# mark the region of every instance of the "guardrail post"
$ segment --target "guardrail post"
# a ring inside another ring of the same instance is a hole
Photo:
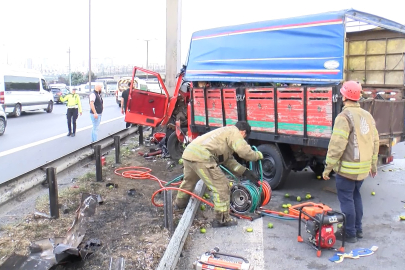
[[[164,199],[164,224],[165,228],[167,228],[171,234],[172,234],[174,230],[173,221],[173,210],[172,195],[172,191],[170,190],[165,190],[163,191]]]
[[[139,145],[143,145],[144,144],[143,133],[143,126],[141,125],[138,126],[139,136]]]
[[[95,149],[94,147],[95,152],[96,170],[96,181],[101,182],[102,180],[102,172],[101,155],[101,145],[95,145]]]
[[[46,169],[46,176],[49,188],[49,192],[50,210],[50,214],[51,218],[59,219],[59,212],[58,193],[58,189],[56,175],[56,171],[54,167],[50,167]]]
[[[120,136],[114,136],[114,140],[115,154],[115,160],[116,164],[119,164],[120,162]]]

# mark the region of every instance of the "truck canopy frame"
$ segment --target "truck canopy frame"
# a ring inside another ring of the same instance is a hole
[[[284,19],[265,21],[198,31],[192,35],[187,61],[187,66],[184,79],[188,81],[258,82],[269,83],[318,84],[338,84],[344,80],[345,46],[346,32],[363,31],[378,27],[405,34],[405,26],[390,20],[360,11],[351,9],[339,11]]]

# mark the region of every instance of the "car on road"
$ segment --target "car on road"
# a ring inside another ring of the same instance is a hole
[[[52,92],[54,98],[54,102],[57,103],[63,103],[60,101],[60,97],[65,95],[68,94],[69,94],[69,90],[64,88],[63,89],[57,88],[51,88],[51,92]]]
[[[3,108],[4,107],[0,105],[0,135],[1,137],[4,133],[7,125],[7,117],[5,112]]]

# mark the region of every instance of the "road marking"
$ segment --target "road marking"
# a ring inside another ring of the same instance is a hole
[[[0,157],[1,157],[23,150],[36,146],[64,137],[66,137],[66,133],[65,133],[58,135],[45,139],[35,142],[31,143],[21,146],[8,150],[1,152],[0,153]],[[124,116],[120,116],[100,123],[100,125],[101,125],[120,119],[124,118]],[[79,132],[89,129],[90,129],[94,126],[91,125],[83,128],[81,128],[76,130],[76,133]]]

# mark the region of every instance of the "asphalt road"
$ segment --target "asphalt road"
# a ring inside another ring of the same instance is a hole
[[[237,227],[227,228],[207,228],[206,234],[201,234],[198,230],[190,234],[176,269],[189,269],[193,262],[205,252],[217,246],[224,253],[239,255],[244,257],[254,264],[256,270],[280,269],[403,269],[403,251],[405,247],[405,243],[402,239],[405,226],[405,221],[399,221],[399,215],[405,215],[404,203],[405,199],[405,179],[403,175],[405,171],[405,146],[403,142],[394,147],[396,160],[390,165],[379,168],[376,178],[367,178],[361,189],[364,207],[363,228],[364,238],[354,244],[346,243],[346,252],[359,248],[370,248],[378,245],[378,249],[372,256],[355,259],[345,259],[340,264],[333,263],[328,260],[336,252],[329,250],[324,250],[320,258],[316,257],[316,251],[309,245],[297,242],[298,228],[298,222],[278,219],[271,217],[264,217],[253,221],[239,220]],[[304,197],[308,191],[312,196],[311,202],[326,204],[336,210],[340,210],[336,194],[325,189],[335,189],[334,176],[329,181],[317,180],[309,169],[305,172],[294,172],[290,174],[284,189],[273,191],[272,200],[265,208],[283,211],[282,204],[298,204],[296,196]],[[302,226],[302,235],[304,240],[308,240],[308,234]],[[267,228],[268,223],[273,223],[274,229]],[[247,232],[246,228],[253,228],[253,232]],[[285,198],[286,192],[290,195],[289,199]],[[338,240],[335,246],[339,246],[340,242]],[[370,195],[373,190],[376,196]]]
[[[0,183],[4,182],[44,164],[48,161],[51,161],[87,145],[91,143],[91,133],[92,123],[90,117],[90,110],[87,97],[82,99],[83,112],[82,116],[78,116],[77,125],[76,137],[67,137],[66,108],[65,104],[55,104],[52,113],[47,113],[43,111],[31,112],[24,114],[17,118],[9,117],[5,134],[0,139]],[[99,126],[98,139],[102,139],[125,128],[124,118],[118,105],[116,104],[115,97],[104,97],[104,108],[101,125]]]

